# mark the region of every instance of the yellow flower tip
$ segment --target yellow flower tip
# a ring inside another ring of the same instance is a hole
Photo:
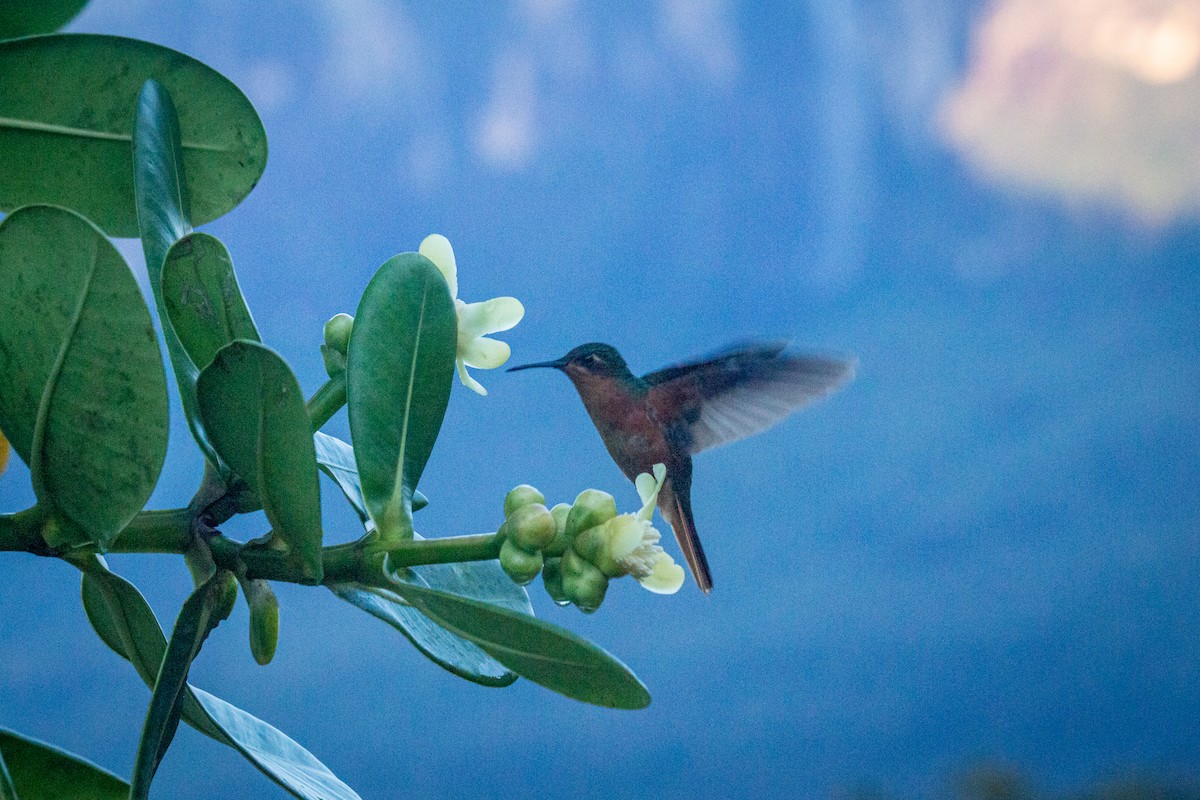
[[[479,337],[468,341],[464,347],[461,341],[458,356],[468,367],[483,369],[494,369],[504,364],[509,358],[511,354],[510,346],[506,343],[486,337]]]
[[[606,574],[630,574],[645,588],[659,594],[673,594],[680,589],[684,581],[684,572],[663,549],[659,544],[662,535],[646,520],[635,514],[625,514],[610,520],[604,527],[606,549],[600,561],[603,569],[611,564],[612,569],[605,569]]]
[[[460,341],[473,339],[477,337],[509,330],[519,323],[524,315],[524,307],[515,297],[498,297],[487,301],[471,303],[466,303],[460,300],[455,301],[458,315],[459,333]]]
[[[647,542],[651,545],[656,544],[661,537],[656,530],[645,521],[632,514],[624,514],[610,520],[605,526],[608,552],[613,561],[620,565],[628,572],[634,555]]]
[[[468,374],[466,368],[493,369],[505,364],[511,355],[509,344],[485,337],[489,334],[510,330],[524,317],[524,306],[514,297],[500,297],[482,302],[467,303],[458,298],[457,269],[453,248],[447,238],[440,234],[430,234],[419,245],[419,253],[429,259],[438,269],[445,279],[454,302],[457,318],[456,366],[461,383],[481,395],[487,395],[486,389]]]
[[[422,241],[419,247],[418,252],[430,260],[442,274],[448,286],[452,298],[457,298],[457,268],[453,249],[449,241],[443,234],[431,234]]]
[[[647,521],[652,518],[658,495],[665,481],[666,473],[665,465],[660,463],[653,466],[653,475],[646,473],[639,474],[635,480],[635,487],[644,504],[639,512],[638,516]]]
[[[460,380],[464,385],[482,396],[486,396],[488,393],[486,389],[467,373],[463,361],[457,358],[456,363],[457,369]]]
[[[658,594],[673,594],[679,591],[685,580],[685,573],[681,566],[675,563],[669,555],[664,552],[655,562],[649,575],[643,578],[637,578],[640,585],[652,592]]]
[[[0,434],[0,475],[6,470],[9,459],[10,451],[10,446],[8,440],[1,431]]]

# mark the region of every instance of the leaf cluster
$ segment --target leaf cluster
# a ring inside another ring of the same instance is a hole
[[[239,753],[296,798],[358,797],[308,751],[267,723],[188,683],[189,669],[207,637],[230,614],[240,586],[251,609],[251,650],[261,664],[273,656],[279,611],[268,581],[319,585],[398,630],[432,661],[459,677],[487,686],[507,686],[521,676],[581,701],[617,708],[643,708],[650,696],[632,672],[602,648],[534,617],[527,595],[496,564],[497,536],[424,539],[414,529],[413,514],[428,501],[417,489],[445,416],[455,365],[457,314],[445,281],[431,262],[418,253],[401,253],[381,265],[361,296],[344,362],[307,402],[291,366],[260,337],[240,289],[230,254],[218,239],[193,228],[230,211],[252,190],[266,168],[267,140],[257,113],[238,87],[194,58],[147,42],[108,36],[50,33],[83,3],[42,3],[42,13],[0,13],[0,210],[8,214],[0,224],[0,427],[30,471],[36,506],[0,518],[0,548],[65,559],[81,571],[83,609],[101,640],[133,667],[152,692],[143,732],[129,783],[73,755],[8,731],[0,731],[0,798],[145,796],[181,721]],[[180,610],[168,639],[139,590],[107,567],[105,552],[170,552],[184,555],[198,585]],[[161,335],[192,438],[206,461],[205,477],[189,507],[167,511],[144,510],[165,463],[169,407]],[[324,544],[319,474],[334,480],[364,525],[349,544]],[[129,268],[108,237],[140,237],[159,328]],[[221,534],[230,517],[262,509],[271,528],[245,544]],[[348,410],[350,443],[318,430],[344,404]]]

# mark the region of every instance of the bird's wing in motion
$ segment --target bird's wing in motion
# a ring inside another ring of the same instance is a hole
[[[689,451],[695,453],[763,431],[806,404],[834,390],[853,377],[856,362],[811,355],[790,355],[783,352],[786,342],[729,349],[709,359],[680,365],[648,374],[642,379],[650,385],[650,401],[661,415],[686,424],[690,440]]]

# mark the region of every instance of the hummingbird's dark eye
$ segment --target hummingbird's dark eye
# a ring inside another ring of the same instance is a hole
[[[583,364],[588,367],[598,367],[603,366],[604,362],[602,358],[595,354],[588,354],[583,360]]]

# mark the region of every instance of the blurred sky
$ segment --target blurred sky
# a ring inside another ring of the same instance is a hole
[[[571,0],[425,4],[366,0],[156,3],[149,0],[95,0],[69,29],[136,36],[187,52],[231,77],[258,106],[270,138],[270,161],[260,185],[235,212],[206,227],[228,244],[263,337],[289,359],[308,392],[321,384],[320,327],[331,314],[352,310],[376,266],[436,230],[455,243],[463,299],[519,296],[528,316],[508,335],[516,363],[555,357],[584,340],[610,341],[642,372],[752,336],[793,336],[799,348],[856,354],[860,378],[845,390],[766,434],[698,457],[693,500],[717,589],[659,598],[621,581],[594,617],[554,607],[534,584],[537,613],[608,647],[647,682],[655,702],[641,713],[593,709],[523,682],[500,691],[464,683],[425,661],[398,633],[320,590],[279,586],[283,627],[276,661],[262,669],[248,655],[244,606],[208,640],[192,681],[270,721],[305,745],[365,797],[824,797],[872,786],[907,797],[929,796],[956,770],[983,758],[1015,763],[1052,790],[1135,770],[1200,780],[1200,490],[1200,330],[1200,155],[1200,5],[1194,0],[815,0],[750,3],[704,0],[593,5]],[[129,775],[148,696],[135,673],[95,639],[78,605],[78,576],[63,564],[7,553],[0,560],[0,723],[53,742]],[[475,373],[492,393],[482,399],[458,385],[422,488],[433,501],[417,518],[426,536],[494,530],[506,489],[530,481],[557,503],[590,486],[613,490],[622,509],[638,505],[561,374]],[[159,797],[284,796],[235,754],[182,729],[155,782]],[[140,585],[168,626],[191,583],[179,559],[128,555],[109,562]],[[168,464],[153,505],[185,505],[200,476],[200,461],[176,410]],[[27,470],[15,463],[0,483],[0,510],[31,504]],[[350,540],[355,520],[326,486],[327,539]],[[229,530],[244,537],[266,530],[255,518]],[[137,242],[120,246],[144,279]]]

